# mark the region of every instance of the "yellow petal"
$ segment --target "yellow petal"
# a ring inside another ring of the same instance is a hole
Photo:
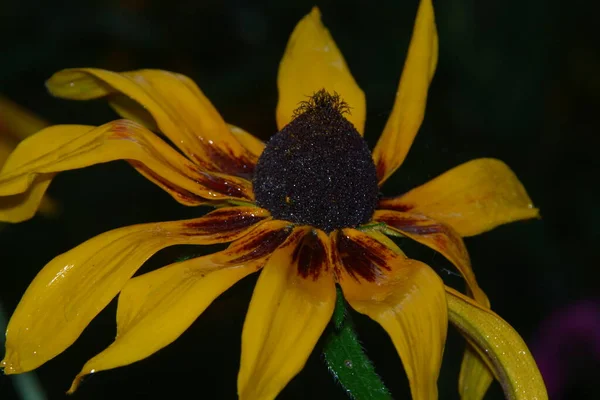
[[[490,304],[486,295],[478,285],[470,263],[470,259],[462,238],[450,227],[421,215],[387,210],[377,210],[373,216],[373,220],[386,223],[388,227],[401,234],[427,246],[441,253],[456,266],[467,282],[469,293],[482,305],[489,308]],[[481,400],[493,378],[489,369],[469,345],[464,353],[459,384],[462,400]]]
[[[423,120],[426,106],[428,88],[435,72],[438,56],[438,40],[434,12],[431,0],[421,0],[417,14],[411,40],[393,108],[382,134],[373,152],[374,161],[377,168],[380,185],[403,163]]]
[[[358,281],[376,282],[378,278],[383,276],[390,271],[390,265],[396,261],[399,256],[405,257],[400,249],[392,242],[391,244],[386,240],[385,235],[372,231],[365,232],[354,229],[345,229],[340,232],[333,232],[332,235],[336,251],[332,254],[335,258],[336,272],[338,279],[348,276]]]
[[[494,378],[493,374],[490,369],[471,345],[467,342],[467,347],[462,361],[459,379],[459,392],[462,400],[482,400],[486,393]]]
[[[100,235],[55,258],[40,271],[25,293],[9,322],[6,334],[6,353],[2,365],[6,374],[20,373],[36,368],[63,351],[74,342],[86,326],[116,295],[125,283],[148,258],[161,249],[177,244],[205,244],[226,242],[239,238],[268,216],[258,214],[255,208],[236,207],[219,209],[201,218],[183,221],[137,225],[113,230]],[[222,222],[233,221],[231,225]]]
[[[250,183],[244,179],[221,174],[204,172],[144,127],[131,121],[121,120],[109,123],[97,128],[80,125],[60,125],[49,127],[23,141],[11,155],[0,173],[0,196],[12,196],[34,191],[36,195],[26,196],[23,203],[13,202],[11,207],[0,208],[0,220],[18,222],[33,216],[43,193],[42,185],[47,185],[55,173],[120,159],[128,160],[138,171],[164,189],[180,202],[187,205],[198,205],[210,200],[236,199],[249,200],[253,196]]]
[[[345,117],[353,124],[360,134],[363,134],[366,115],[366,103],[364,94],[352,76],[341,53],[330,34],[321,21],[321,14],[318,8],[314,7],[311,12],[298,23],[291,35],[279,67],[278,80],[279,99],[276,112],[277,125],[280,130],[291,121],[294,110],[298,108],[299,103],[308,100],[309,96],[322,89],[328,90],[332,95],[335,91],[350,107],[350,114]]]
[[[242,129],[233,125],[228,124],[230,131],[234,136],[244,147],[247,150],[257,158],[261,155],[265,147],[265,143],[256,137]]]
[[[212,261],[210,255],[173,264],[129,280],[119,295],[117,314],[117,335],[115,341],[105,350],[88,361],[74,380],[68,393],[73,393],[85,375],[130,364],[145,358],[173,342],[191,325],[218,296],[244,277],[257,270],[260,265],[255,262],[244,265],[228,266]]]
[[[210,255],[174,264],[129,280],[119,295],[117,314],[117,336],[114,343],[105,350],[87,362],[74,380],[68,393],[73,393],[85,375],[133,363],[149,356],[177,339],[206,308],[215,298],[245,276],[257,270],[278,246],[282,244],[290,234],[289,223],[277,220],[270,220],[261,224],[241,238],[232,243],[226,250]]]
[[[0,195],[0,221],[5,222],[19,222],[32,218],[38,209],[40,210],[49,204],[44,202],[44,195],[55,174],[47,174],[44,176],[38,177],[32,180],[30,188],[26,188],[26,190],[17,194],[6,196]],[[52,207],[50,202],[50,212],[52,214]],[[0,190],[2,190],[1,185]]]
[[[379,208],[419,213],[450,226],[462,236],[473,236],[490,230],[502,224],[539,216],[539,210],[534,207],[522,184],[508,166],[499,160],[483,158],[470,161],[448,171],[423,185],[395,198],[381,200]]]
[[[543,400],[548,398],[543,380],[535,362],[526,345],[516,331],[506,322],[490,310],[479,305],[469,298],[450,288],[446,288],[450,322],[457,327],[459,331],[476,349],[481,357],[485,358],[488,366],[492,369],[503,389],[507,399],[516,400]],[[476,399],[480,396],[471,394],[467,397],[463,394],[467,398]]]
[[[388,210],[377,210],[373,216],[373,221],[384,222],[391,229],[404,235],[439,252],[452,262],[461,273],[467,283],[469,289],[475,299],[484,306],[489,307],[489,300],[477,283],[466,247],[460,235],[450,227],[446,225],[433,220],[422,215],[410,213]]]
[[[47,82],[47,87],[53,95],[64,98],[79,100],[88,100],[118,94],[124,95],[133,101],[123,101],[123,97],[117,97],[112,105],[123,117],[145,122],[150,119],[146,114],[149,112],[160,130],[191,159],[209,170],[240,175],[251,174],[257,159],[243,147],[233,136],[218,112],[193,81],[182,75],[162,70],[143,70],[120,73],[97,69],[85,68],[63,70],[53,75]]]
[[[276,249],[287,240],[293,227],[289,222],[278,220],[267,220],[238,240],[234,241],[227,249],[213,255],[214,262],[221,263],[232,263],[239,264],[248,262],[255,259],[270,255]]]
[[[312,275],[303,278],[300,258],[294,257],[295,249],[307,229],[297,228],[291,235],[289,240],[271,256],[260,275],[249,308],[243,328],[241,363],[238,379],[238,393],[241,400],[265,400],[274,399],[290,380],[301,370],[332,315],[335,301],[335,289],[333,277],[330,271],[324,271],[316,277]]]
[[[19,141],[39,131],[48,125],[46,121],[40,118],[26,109],[5,98],[0,95],[0,169],[17,146]],[[5,212],[15,215],[28,215],[25,198],[29,196],[33,198],[44,194],[46,187],[39,184],[37,190],[23,194],[6,198],[0,198],[0,213]],[[56,214],[59,208],[58,204],[47,195],[41,199],[39,210],[41,214],[48,216]],[[34,200],[28,200],[34,202]]]
[[[380,271],[369,280],[348,272],[356,268],[354,264],[360,261],[348,253],[346,259],[341,253],[343,265],[338,275],[345,297],[350,305],[357,311],[368,316],[380,324],[390,336],[403,363],[411,388],[412,398],[416,400],[438,399],[437,384],[447,329],[447,308],[443,283],[437,274],[425,264],[396,253],[394,258],[379,258],[380,251],[370,246],[364,249],[364,257],[374,263],[382,263],[376,267]],[[360,235],[352,235],[351,240],[360,245]],[[343,251],[338,242],[338,251]],[[344,234],[348,234],[350,230],[344,230]]]

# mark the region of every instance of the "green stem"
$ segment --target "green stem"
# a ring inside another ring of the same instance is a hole
[[[346,303],[341,290],[338,286],[336,304],[332,320],[334,325],[334,330],[327,339],[324,349],[324,357],[330,371],[352,399],[359,400],[388,400],[392,398],[389,391],[375,371],[372,363],[366,355],[358,339],[350,317],[346,311]]]

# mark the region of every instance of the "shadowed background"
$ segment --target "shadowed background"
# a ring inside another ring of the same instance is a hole
[[[531,347],[546,378],[552,399],[596,399],[598,386],[594,371],[600,368],[600,297],[594,272],[600,264],[597,246],[600,211],[598,205],[598,111],[600,104],[600,55],[596,38],[596,5],[583,1],[482,2],[457,0],[435,3],[440,40],[440,62],[431,89],[425,121],[404,165],[384,187],[384,195],[400,194],[467,160],[480,157],[501,158],[518,174],[544,219],[511,224],[466,241],[480,285],[488,293],[495,311],[515,327]],[[314,3],[307,1],[169,1],[149,0],[66,2],[44,5],[32,0],[5,1],[0,4],[0,93],[53,123],[101,124],[117,117],[103,101],[77,102],[51,98],[42,84],[57,69],[85,66],[119,70],[161,68],[182,73],[194,79],[227,120],[266,140],[275,132],[276,71],[290,32]],[[131,224],[195,217],[207,210],[181,206],[122,161],[59,174],[48,191],[63,207],[57,219],[38,217],[24,223],[0,227],[0,302],[8,318],[30,281],[44,264],[55,256],[104,231]],[[73,399],[197,397],[235,399],[242,326],[256,276],[250,276],[216,300],[179,340],[146,360],[127,367],[97,374],[85,381]],[[366,138],[373,147],[391,109],[417,7],[418,0],[378,1],[321,1],[316,3],[361,88],[366,92],[368,112]],[[70,349],[35,372],[45,398],[60,399],[85,361],[106,347],[115,336],[115,301],[97,317]],[[359,336],[395,399],[409,398],[408,384],[399,359],[384,331],[368,319],[355,314]],[[317,348],[304,369],[281,394],[281,399],[347,398],[328,373]],[[441,399],[455,399],[459,366],[464,342],[451,327],[439,383]],[[446,271],[454,269],[438,254],[400,241],[408,255],[432,265],[450,284],[462,286],[460,278]],[[214,248],[175,247],[159,252],[140,272],[163,266],[183,254],[201,254]],[[0,376],[0,399],[20,398],[10,377]],[[499,385],[494,383],[486,399],[503,399]]]

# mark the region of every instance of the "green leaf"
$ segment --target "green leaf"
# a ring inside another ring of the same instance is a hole
[[[338,286],[336,305],[332,319],[334,330],[327,339],[324,349],[324,357],[330,372],[342,386],[350,398],[357,400],[388,400],[392,398],[389,391],[375,371],[373,364],[366,355],[358,339],[350,317],[346,311],[346,303],[341,290]]]

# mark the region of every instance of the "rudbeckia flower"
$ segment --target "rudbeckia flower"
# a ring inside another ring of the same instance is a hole
[[[510,399],[546,399],[544,384],[529,351],[517,333],[490,309],[488,299],[476,282],[462,237],[479,234],[505,223],[539,215],[515,174],[498,159],[478,159],[465,163],[398,197],[380,198],[379,187],[403,162],[423,120],[428,88],[436,67],[438,42],[431,0],[421,1],[397,95],[387,124],[372,154],[362,137],[366,113],[365,98],[315,8],[299,22],[292,34],[279,68],[276,118],[279,131],[265,144],[240,128],[227,124],[200,90],[188,77],[166,71],[146,70],[118,73],[95,69],[71,69],[56,73],[46,84],[53,96],[79,100],[105,98],[124,119],[98,126],[54,125],[25,140],[11,156],[0,174],[0,196],[23,195],[21,207],[2,215],[6,220],[19,221],[32,216],[55,173],[122,159],[185,206],[213,205],[216,209],[204,216],[189,220],[135,225],[106,232],[53,259],[35,277],[12,316],[7,329],[4,371],[9,374],[32,370],[69,348],[93,318],[118,294],[117,337],[109,347],[88,361],[73,383],[71,393],[86,374],[123,366],[146,358],[177,339],[219,295],[247,275],[261,270],[244,323],[238,389],[240,399],[273,399],[302,368],[333,314],[337,283],[350,306],[373,319],[387,331],[403,363],[414,399],[437,399],[437,381],[449,320],[466,337],[469,345],[458,386],[464,399],[481,398],[495,375]],[[457,267],[468,285],[467,295],[447,287],[429,266],[406,256],[389,236],[404,236],[440,252]],[[179,262],[133,277],[142,264],[161,248],[182,244],[230,243],[224,251]],[[163,134],[170,144],[152,132]]]

